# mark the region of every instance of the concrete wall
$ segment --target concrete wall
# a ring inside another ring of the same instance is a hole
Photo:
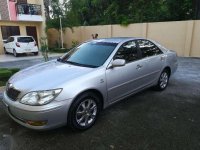
[[[195,21],[191,20],[192,21],[183,21],[167,22],[145,23],[135,24],[131,24],[126,27],[118,25],[91,26],[74,27],[72,33],[72,30],[68,28],[65,29],[63,36],[65,45],[67,45],[67,48],[70,48],[73,40],[81,42],[91,39],[91,34],[98,33],[99,37],[97,38],[120,37],[142,37],[151,39],[160,42],[164,46],[177,52],[179,56],[183,56],[187,57],[189,56],[196,57],[200,57],[200,20]],[[60,33],[57,31],[50,29],[48,32],[48,38],[50,47],[55,47],[55,40],[59,41]]]
[[[0,0],[0,8],[1,20],[9,20],[10,16],[9,15],[8,2],[7,0]]]

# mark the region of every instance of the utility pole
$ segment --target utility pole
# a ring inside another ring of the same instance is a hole
[[[61,43],[61,49],[64,49],[63,44],[63,36],[62,23],[62,17],[61,19],[62,16],[61,15],[59,16],[60,20],[60,29]]]

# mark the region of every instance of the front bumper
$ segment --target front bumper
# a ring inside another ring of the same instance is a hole
[[[4,91],[3,98],[3,104],[4,108],[7,113],[13,120],[22,125],[26,127],[31,129],[42,130],[50,129],[65,125],[67,124],[67,116],[70,104],[71,104],[72,99],[70,99],[62,101],[54,101],[46,105],[40,106],[31,106],[22,104],[17,101],[13,101],[7,97],[6,93]],[[27,124],[31,121],[33,122],[36,121],[42,121],[46,122],[45,125],[38,126]]]

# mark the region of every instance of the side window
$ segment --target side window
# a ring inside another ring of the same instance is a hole
[[[10,36],[7,40],[7,43],[11,42],[11,38]]]
[[[147,40],[139,40],[137,41],[142,54],[142,56],[143,58],[152,56],[161,54],[163,53],[156,45],[151,42]]]
[[[11,36],[11,41],[9,42],[13,42],[14,40],[13,36],[12,38]]]
[[[125,43],[119,48],[119,49],[116,54],[114,58],[115,59],[125,59],[126,61],[126,63],[137,60],[138,59],[139,59],[138,51],[137,46],[135,41],[130,41]]]

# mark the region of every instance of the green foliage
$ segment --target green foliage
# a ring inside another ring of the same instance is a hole
[[[64,1],[63,8],[59,6],[59,0],[52,0],[52,8],[53,18],[48,24],[47,22],[47,26],[52,27],[59,29],[59,25],[58,16],[61,15],[65,24],[62,26],[68,26],[91,25],[115,24],[121,24],[125,26],[131,23],[151,22],[162,21],[168,21],[181,20],[194,19],[194,13],[193,2],[196,0],[190,1],[192,0],[156,0],[158,1],[152,0],[125,0],[127,1],[121,0],[74,0]]]
[[[5,84],[10,77],[21,69],[18,68],[9,68],[11,69],[5,68],[0,68],[0,86],[6,85]]]
[[[74,40],[72,40],[72,48],[76,47],[79,43],[78,41]]]
[[[0,80],[5,80],[9,79],[9,78],[12,74],[13,73],[9,70],[4,69],[6,70],[1,70],[0,73]]]
[[[17,73],[20,69],[18,68],[11,68],[9,69],[12,73],[13,74]]]

